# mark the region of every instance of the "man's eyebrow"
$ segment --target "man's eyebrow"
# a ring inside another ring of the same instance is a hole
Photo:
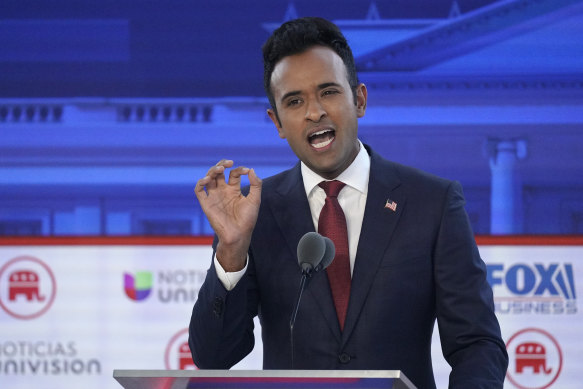
[[[280,102],[284,103],[283,102],[289,97],[294,96],[301,94],[301,91],[297,90],[298,91],[291,91],[285,94],[281,97]]]
[[[321,90],[332,86],[335,87],[342,87],[342,85],[334,82],[327,82],[318,85],[318,89]],[[283,95],[280,100],[281,102],[285,101],[288,97],[300,95],[302,91],[296,90],[298,91],[291,91]]]
[[[321,84],[318,85],[318,89],[324,89],[332,86],[337,87],[343,87],[339,84],[334,82],[329,82]]]

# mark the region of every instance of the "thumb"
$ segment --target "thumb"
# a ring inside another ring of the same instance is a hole
[[[248,174],[250,186],[250,190],[248,195],[247,197],[257,202],[260,202],[262,185],[262,181],[256,174],[254,170],[255,169],[250,169],[249,173]]]

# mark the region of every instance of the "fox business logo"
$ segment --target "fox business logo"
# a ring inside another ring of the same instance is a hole
[[[575,281],[573,267],[571,263],[529,264],[512,264],[495,263],[487,265],[487,277],[494,293],[495,309],[498,314],[577,314]]]

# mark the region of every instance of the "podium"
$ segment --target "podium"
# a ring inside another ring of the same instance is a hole
[[[412,389],[416,388],[402,372],[397,370],[347,370],[343,371],[323,370],[114,370],[113,375],[123,388],[128,389],[226,389],[234,388],[257,389],[263,388],[276,389],[280,388],[291,389],[297,388],[308,389],[340,389],[344,388],[361,389]]]

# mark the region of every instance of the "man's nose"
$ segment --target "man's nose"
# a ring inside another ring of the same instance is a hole
[[[326,111],[318,99],[311,99],[306,106],[306,119],[314,122],[318,122],[327,114]]]

